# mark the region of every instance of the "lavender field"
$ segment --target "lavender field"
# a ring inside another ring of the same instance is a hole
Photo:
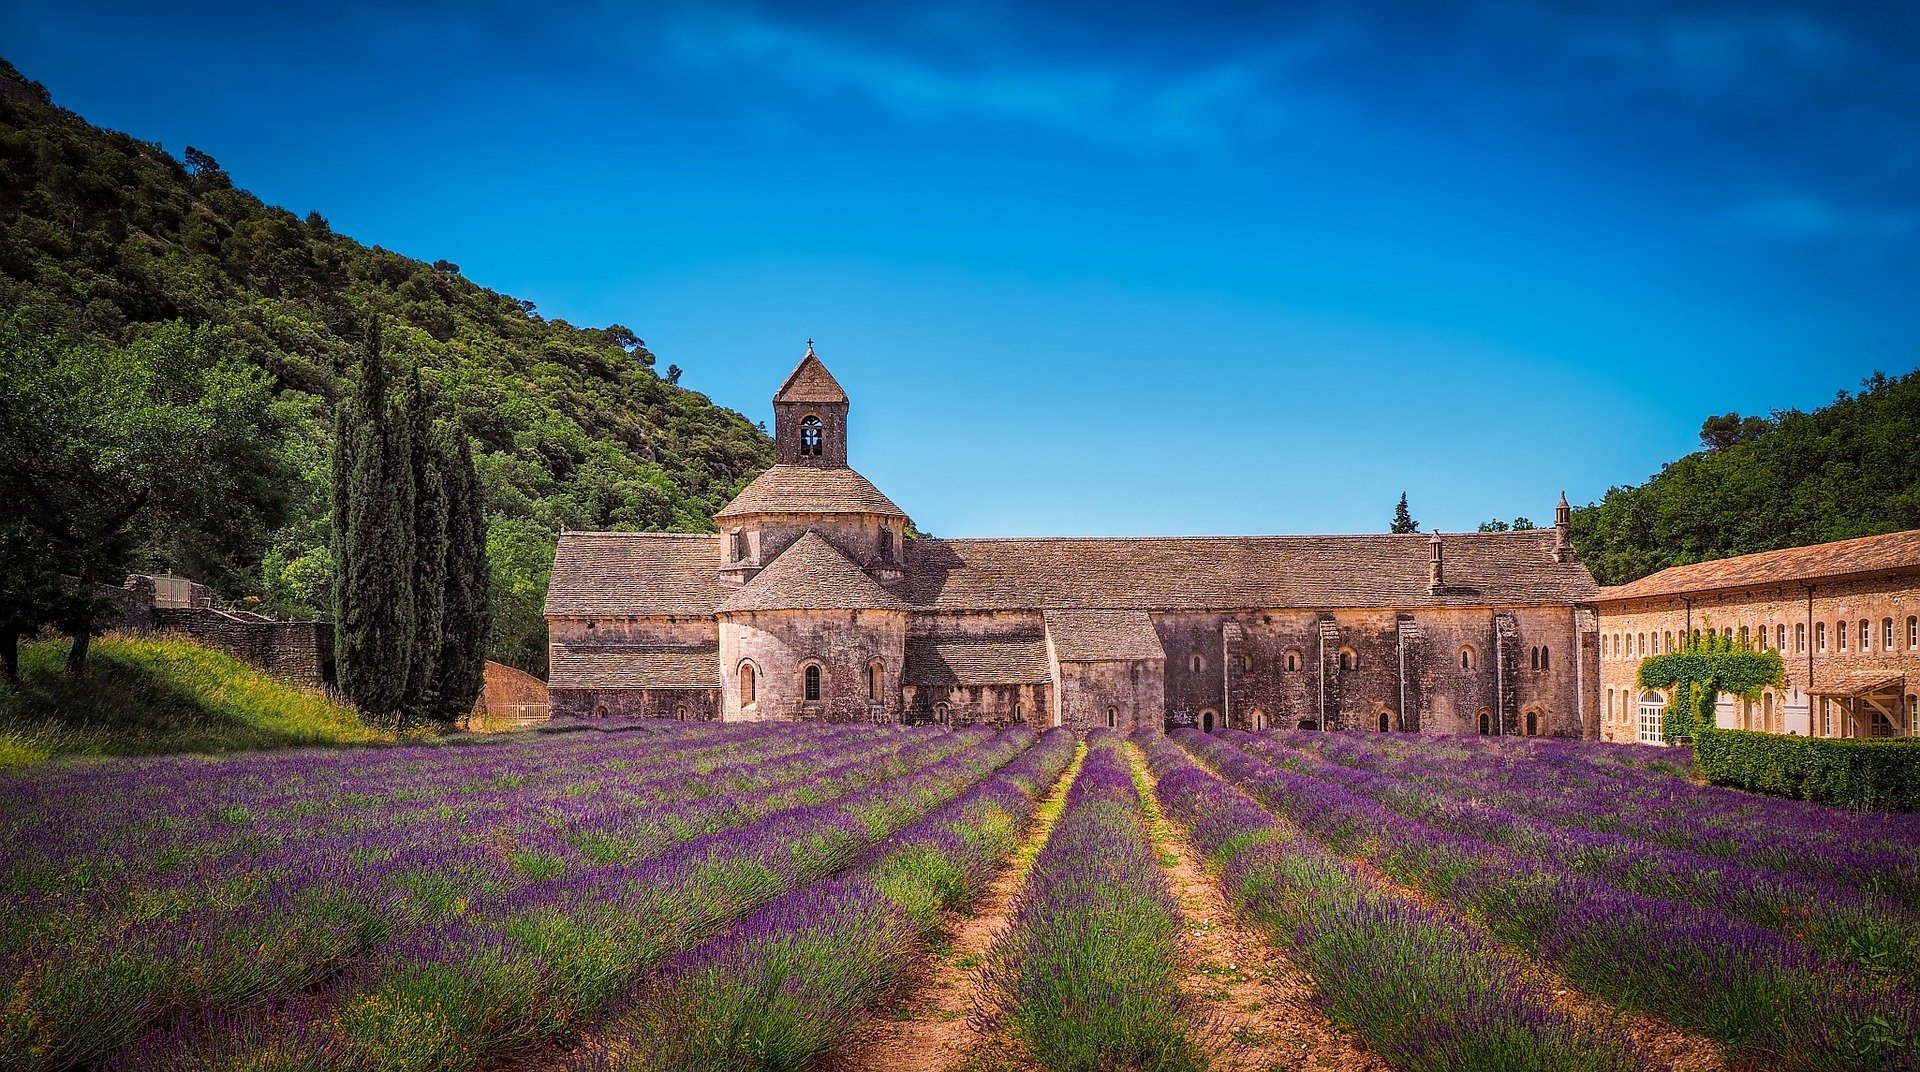
[[[1564,742],[1313,733],[1135,735],[817,725],[692,725],[660,721],[478,743],[49,764],[1,779],[0,1066],[9,1069],[509,1069],[1266,1068],[1301,1029],[1387,1068],[1624,1070],[1661,1068],[1920,1069],[1920,825],[1913,816],[1861,814],[1691,784],[1679,751]],[[1230,1033],[1194,935],[1224,928],[1302,996],[1293,1002],[1271,978]],[[1217,918],[1171,891],[1172,850],[1193,852],[1222,907]],[[980,957],[963,960],[947,948],[968,919],[988,926]]]

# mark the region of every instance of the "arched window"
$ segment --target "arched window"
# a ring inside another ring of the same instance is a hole
[[[1674,634],[1670,630],[1663,633],[1663,651],[1670,652],[1675,650],[1675,645]]]
[[[1543,645],[1540,649],[1540,670],[1545,671],[1550,671],[1550,651],[1548,647]]]
[[[1541,670],[1540,661],[1540,650],[1536,645],[1530,648],[1530,670],[1537,671]]]
[[[1838,650],[1843,651],[1848,650],[1848,632],[1847,623],[1843,620],[1836,624],[1835,631]]]
[[[808,415],[800,423],[801,440],[800,453],[804,456],[818,456],[822,455],[823,433],[823,424],[818,416]]]
[[[1204,671],[1206,665],[1204,657],[1198,654],[1194,654],[1190,658],[1189,662],[1191,671],[1197,673]]]
[[[1827,623],[1821,622],[1816,624],[1815,636],[1816,646],[1816,650],[1823,653],[1827,651],[1827,632],[1828,628]]]
[[[685,722],[688,718],[688,707],[684,704],[677,704],[673,710],[673,719]]]
[[[729,531],[730,560],[737,562],[743,560],[745,556],[745,540],[743,531],[737,528]]]
[[[1378,731],[1383,733],[1390,731],[1391,725],[1391,715],[1386,712],[1381,712],[1378,717]]]
[[[1492,714],[1490,710],[1486,709],[1482,709],[1478,715],[1478,732],[1482,735],[1490,735],[1492,731]]]
[[[1285,655],[1285,669],[1288,671],[1298,671],[1300,667],[1300,653],[1296,650],[1288,650]]]
[[[1749,632],[1747,626],[1742,626],[1739,630],[1739,635],[1738,640],[1739,646],[1743,651],[1749,647]]]
[[[1774,695],[1770,692],[1765,692],[1762,698],[1762,729],[1769,732],[1774,732]]]
[[[881,700],[884,692],[884,663],[877,659],[870,662],[868,677],[868,684],[869,700],[877,702]]]
[[[1637,738],[1641,743],[1654,744],[1664,744],[1663,729],[1663,710],[1666,700],[1658,691],[1649,690],[1642,693],[1639,704]]]
[[[1777,650],[1784,651],[1787,649],[1787,628],[1785,624],[1781,623],[1776,628],[1776,642],[1775,646]]]
[[[1023,705],[1017,701],[1013,706],[1012,713],[1012,722],[1024,724]]]
[[[1871,625],[1869,620],[1863,618],[1859,623],[1859,650],[1864,653],[1871,650]]]
[[[756,701],[757,675],[755,666],[750,662],[743,661],[740,665],[739,672],[740,705],[744,707],[753,705]]]
[[[819,664],[808,664],[803,671],[803,694],[804,702],[817,703],[821,701],[822,669]]]
[[[1895,636],[1894,621],[1890,616],[1882,620],[1882,651],[1892,651],[1895,646]]]
[[[1250,723],[1255,731],[1264,731],[1267,727],[1267,716],[1263,709],[1258,708],[1254,708],[1250,715]]]
[[[1203,732],[1210,733],[1214,731],[1216,719],[1216,713],[1210,709],[1206,709],[1201,712],[1201,728]]]
[[[1796,623],[1795,628],[1795,652],[1804,652],[1806,648],[1806,632],[1805,623]]]
[[[1529,736],[1539,735],[1539,713],[1534,710],[1528,710],[1524,717],[1524,735]]]
[[[1106,723],[1108,728],[1117,728],[1117,722],[1118,714],[1117,707],[1113,706],[1108,706],[1106,713]]]
[[[1920,648],[1920,616],[1908,616],[1907,621],[1907,645],[1908,649]]]
[[[1357,670],[1357,655],[1352,649],[1342,648],[1339,653],[1339,667],[1343,670]]]
[[[1475,661],[1475,654],[1474,649],[1470,646],[1463,646],[1459,652],[1459,664],[1462,670],[1470,670],[1474,667]]]
[[[884,562],[892,562],[894,555],[894,541],[893,534],[890,528],[883,526],[880,531],[880,560]]]
[[[1236,669],[1241,672],[1246,672],[1250,670],[1250,657],[1244,654],[1241,654],[1236,657]]]
[[[934,703],[934,715],[937,722],[944,725],[950,723],[950,705],[945,701]]]

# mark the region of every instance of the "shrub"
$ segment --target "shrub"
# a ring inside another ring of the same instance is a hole
[[[1828,803],[1858,810],[1920,811],[1920,742],[1912,739],[1840,740],[1735,730],[1715,729],[1698,734],[1694,746],[1699,771],[1712,783]]]

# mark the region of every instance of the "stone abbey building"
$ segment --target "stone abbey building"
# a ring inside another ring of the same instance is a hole
[[[1553,529],[1477,534],[1120,538],[908,539],[909,515],[848,464],[849,398],[810,348],[774,398],[777,461],[716,515],[719,534],[563,533],[545,607],[550,631],[550,698],[555,716],[622,715],[689,719],[980,722],[1130,729],[1144,725],[1349,728],[1401,732],[1599,736],[1599,640],[1590,607],[1597,587],[1570,547],[1564,496]]]

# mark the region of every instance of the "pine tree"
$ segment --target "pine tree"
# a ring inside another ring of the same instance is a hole
[[[364,715],[377,722],[398,722],[405,701],[413,634],[412,547],[413,486],[408,461],[407,426],[391,412],[378,320],[368,324],[360,383],[354,399],[339,406],[334,475],[336,566],[334,597],[338,675],[341,691]]]
[[[1408,499],[1404,490],[1398,502],[1391,525],[1390,532],[1394,534],[1410,534],[1419,532],[1419,524],[1410,515]]]
[[[411,723],[440,717],[440,672],[447,549],[447,518],[442,459],[417,365],[412,369],[402,412],[407,435],[407,470],[412,492],[412,631],[403,712]]]
[[[446,562],[444,581],[442,644],[438,661],[440,682],[439,695],[443,719],[451,721],[471,711],[483,687],[485,653],[490,631],[489,583],[490,572],[486,546],[487,528],[480,488],[466,434],[456,426],[442,425],[436,437],[436,454],[442,465],[445,510]]]

